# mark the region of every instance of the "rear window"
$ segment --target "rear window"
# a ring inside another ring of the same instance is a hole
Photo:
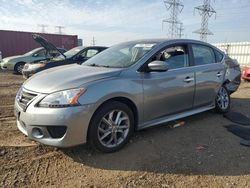
[[[219,50],[214,50],[216,61],[217,62],[221,62],[223,60],[224,54],[218,51]]]
[[[197,44],[193,44],[192,46],[194,57],[195,64],[196,66],[198,65],[202,65],[211,64],[216,62],[215,59],[215,54],[212,48],[211,48],[207,46]]]

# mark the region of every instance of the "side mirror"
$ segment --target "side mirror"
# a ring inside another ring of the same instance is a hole
[[[151,72],[164,72],[168,70],[168,67],[166,62],[162,61],[155,60],[157,61],[153,61],[148,64],[148,71]]]
[[[38,54],[36,53],[32,55],[34,56],[32,57],[38,57]]]

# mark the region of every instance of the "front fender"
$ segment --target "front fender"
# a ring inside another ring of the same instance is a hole
[[[120,97],[126,98],[133,102],[137,109],[138,110],[139,122],[142,121],[143,115],[143,93],[142,80],[139,79],[137,80],[126,79],[117,77],[113,77],[108,79],[100,80],[94,83],[92,83],[87,86],[85,86],[87,90],[80,98],[79,100],[80,104],[84,105],[91,104],[95,104],[95,110],[105,102],[108,100],[115,98]]]

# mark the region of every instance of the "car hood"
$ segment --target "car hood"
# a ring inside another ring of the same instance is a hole
[[[35,34],[32,34],[33,39],[43,47],[44,47],[49,54],[53,54],[53,53],[57,52],[62,55],[62,56],[66,58],[64,54],[57,49],[53,44],[49,42],[45,39],[39,35]]]
[[[2,61],[6,62],[14,60],[19,58],[23,58],[23,55],[16,55],[18,56],[13,56],[7,57],[3,59],[2,60]]]
[[[90,82],[110,77],[117,76],[121,71],[121,69],[114,68],[94,67],[85,66],[77,65],[64,65],[66,66],[61,66],[54,68],[49,69],[36,74],[26,81],[23,85],[24,88],[28,90],[40,93],[52,93],[58,91],[63,90],[80,87],[80,86]]]

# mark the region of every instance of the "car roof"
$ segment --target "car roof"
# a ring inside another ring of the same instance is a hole
[[[140,42],[155,43],[160,43],[171,42],[175,43],[176,42],[191,43],[196,43],[205,44],[212,45],[210,44],[202,41],[191,39],[176,39],[160,38],[153,38],[149,39],[142,39],[130,41],[127,42],[134,42],[134,43],[138,42],[142,43]]]
[[[151,39],[153,38],[149,39],[142,39],[136,40],[125,42],[123,43],[144,43],[142,42],[149,43],[156,43],[158,45],[166,43],[178,43],[195,44],[199,44],[209,46],[212,48],[216,49],[221,52],[224,53],[223,51],[222,51],[218,48],[213,45],[206,42],[200,41],[201,40],[187,39],[175,39],[161,38]]]
[[[109,47],[103,46],[86,46],[86,48],[107,48]]]

